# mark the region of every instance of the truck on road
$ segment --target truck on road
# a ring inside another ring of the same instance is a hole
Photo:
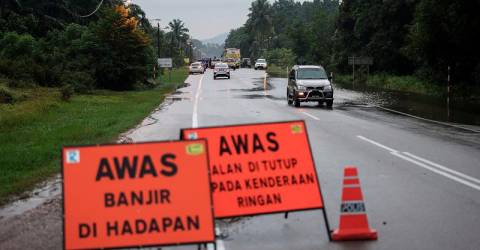
[[[240,49],[234,48],[226,48],[224,54],[225,61],[229,66],[231,68],[235,70],[236,69],[240,67],[240,60],[241,56]]]

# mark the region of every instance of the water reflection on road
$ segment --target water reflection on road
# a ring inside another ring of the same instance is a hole
[[[346,95],[354,102],[359,104],[376,105],[433,120],[463,124],[474,125],[480,125],[480,104],[466,101],[452,100],[448,106],[446,98],[442,98],[410,93],[362,88],[348,89],[341,86],[336,86],[337,93]]]

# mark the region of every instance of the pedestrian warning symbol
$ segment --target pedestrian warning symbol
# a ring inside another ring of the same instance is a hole
[[[62,154],[64,210],[64,242],[66,249],[118,248],[188,244],[214,242],[214,227],[212,205],[208,172],[208,154],[206,140],[167,142],[79,147],[68,147],[63,149]],[[71,152],[81,155],[81,161],[76,161]]]
[[[183,129],[181,133],[182,138],[189,139],[194,135],[198,138],[207,139],[208,143],[210,159],[210,170],[214,207],[215,218],[223,218],[250,215],[324,208],[317,175],[310,148],[306,127],[303,121],[288,122],[243,125],[233,126]]]

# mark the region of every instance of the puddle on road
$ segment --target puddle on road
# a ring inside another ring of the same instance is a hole
[[[274,89],[274,87],[268,80],[266,86],[264,86],[264,82],[263,78],[255,78],[253,82],[253,85],[256,86],[252,88],[234,89],[227,89],[217,90],[220,92],[225,92],[230,91],[237,92],[235,91],[242,92],[256,92],[268,90],[267,91]]]
[[[433,120],[472,125],[480,125],[480,104],[468,101],[460,100],[452,100],[448,107],[446,98],[429,96],[411,93],[373,89],[369,88],[347,89],[342,87],[337,90],[353,97],[351,100],[354,104],[360,104],[366,107],[379,106],[410,114]]]
[[[237,234],[240,233],[241,228],[245,227],[247,222],[252,218],[251,216],[248,216],[244,217],[240,217],[228,219],[222,219],[216,220],[216,224],[217,224],[219,228],[221,233],[220,235],[216,235],[217,238],[226,241],[230,241],[234,239],[230,236],[233,234]]]
[[[286,98],[284,98],[276,97],[272,95],[258,94],[253,94],[249,95],[239,95],[235,96],[238,98],[247,99],[262,99],[266,98],[274,100],[282,100]]]
[[[164,99],[167,101],[177,102],[178,101],[191,100],[191,98],[182,97],[178,97],[171,96],[167,97]]]
[[[18,215],[20,215],[37,207],[45,203],[53,200],[53,198],[61,194],[61,185],[62,181],[60,175],[58,175],[53,179],[45,182],[41,184],[35,189],[21,196],[16,198],[17,200],[4,206],[0,208],[0,222]]]

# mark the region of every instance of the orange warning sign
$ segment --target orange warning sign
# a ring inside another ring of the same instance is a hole
[[[214,241],[214,228],[211,193],[208,171],[208,154],[206,140],[167,142],[79,147],[65,147],[62,151],[64,214],[64,243],[66,249],[118,248],[203,243]]]
[[[304,121],[287,122],[219,127],[188,129],[182,130],[181,135],[183,139],[207,139],[209,147],[211,183],[212,187],[215,218],[221,218],[270,213],[323,208],[323,202],[308,139],[307,131]]]

